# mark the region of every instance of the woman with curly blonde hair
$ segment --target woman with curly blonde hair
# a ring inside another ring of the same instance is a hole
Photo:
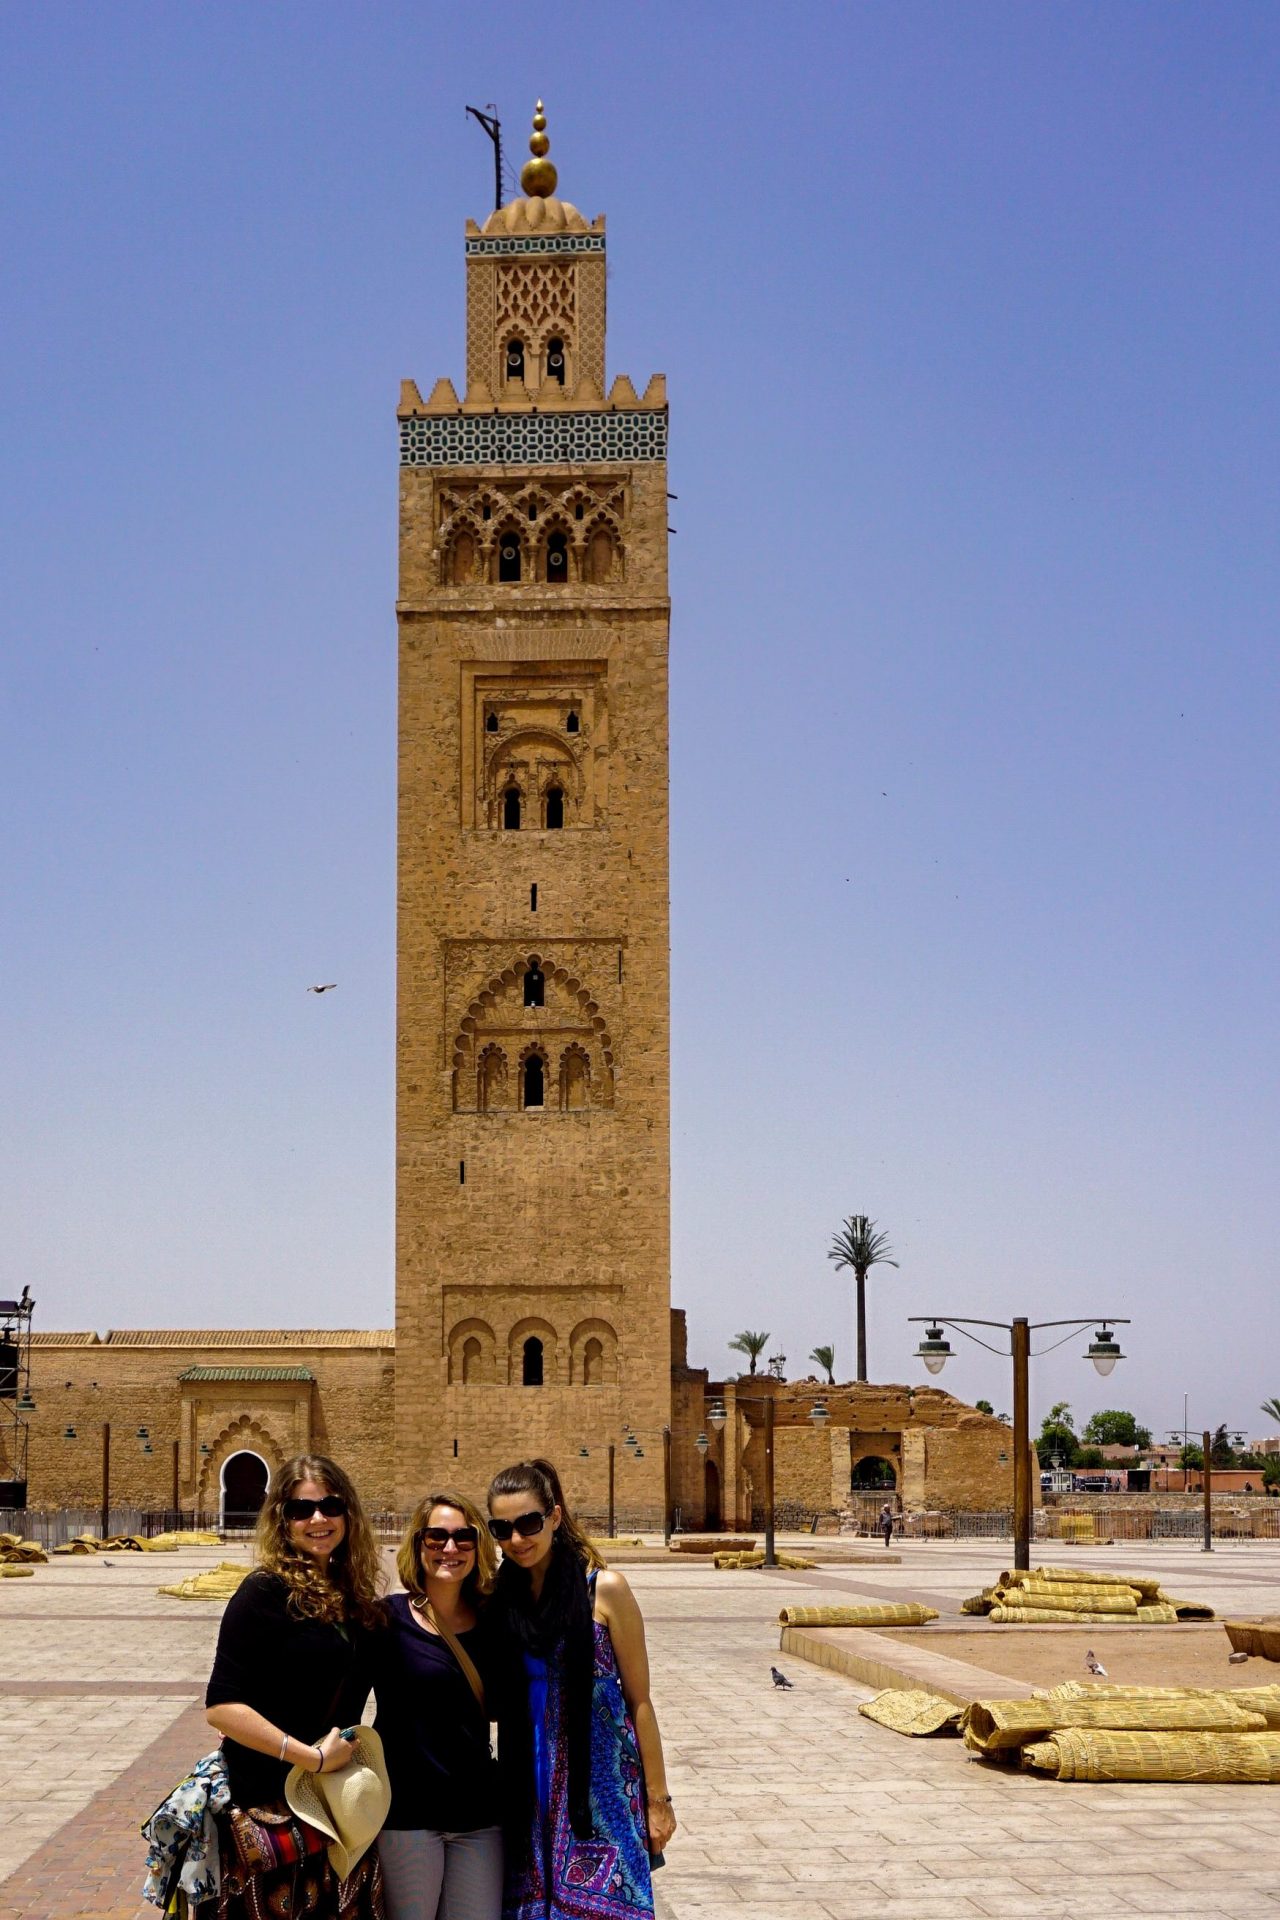
[[[294,1764],[314,1773],[338,1771],[351,1762],[355,1732],[370,1691],[373,1653],[384,1619],[378,1550],[354,1486],[344,1470],[322,1455],[298,1455],[274,1473],[257,1526],[257,1565],[227,1603],[206,1698],[206,1721],[221,1734],[233,1809],[282,1812],[286,1776]],[[273,1913],[271,1880],[289,1880],[288,1909],[326,1920],[339,1913],[339,1884],[322,1849],[245,1887],[245,1865],[235,1849],[232,1820],[220,1818],[222,1896],[218,1920],[240,1920],[260,1909]],[[381,1876],[374,1849],[341,1885],[342,1920],[375,1920],[382,1912]]]
[[[498,1773],[490,1748],[490,1721],[496,1712],[499,1658],[484,1612],[497,1570],[497,1555],[484,1513],[465,1494],[437,1490],[418,1503],[399,1551],[396,1565],[405,1591],[390,1597],[388,1629],[377,1642],[374,1675],[378,1704],[376,1728],[382,1739],[392,1794],[390,1810],[378,1841],[390,1920],[499,1920],[502,1888],[502,1852]]]

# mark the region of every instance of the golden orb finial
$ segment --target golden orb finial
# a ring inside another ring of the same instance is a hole
[[[532,124],[533,130],[529,143],[533,158],[524,164],[520,178],[522,188],[528,197],[547,198],[554,193],[558,179],[556,167],[547,157],[550,143],[545,130],[547,124],[542,101],[538,99]]]

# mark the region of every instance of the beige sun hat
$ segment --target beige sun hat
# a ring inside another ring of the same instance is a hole
[[[285,1800],[294,1814],[329,1837],[328,1859],[339,1880],[349,1876],[380,1832],[390,1807],[391,1793],[381,1740],[375,1730],[361,1724],[354,1739],[354,1757],[344,1769],[321,1775],[293,1766],[285,1782]]]

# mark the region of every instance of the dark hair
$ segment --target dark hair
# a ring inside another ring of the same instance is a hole
[[[593,1830],[590,1806],[590,1747],[594,1661],[591,1588],[587,1577],[605,1563],[572,1517],[554,1464],[536,1457],[505,1468],[494,1477],[489,1490],[490,1507],[496,1497],[528,1494],[547,1515],[558,1505],[562,1519],[553,1536],[549,1564],[539,1599],[534,1602],[530,1573],[506,1558],[496,1580],[493,1605],[510,1644],[546,1661],[559,1657],[564,1677],[569,1819],[577,1839],[591,1839]],[[520,1689],[505,1730],[500,1723],[498,1751],[508,1759],[507,1840],[515,1860],[528,1848],[532,1782],[534,1778],[532,1730],[525,1687]]]
[[[507,1495],[529,1493],[534,1495],[543,1512],[549,1514],[556,1505],[561,1509],[560,1536],[587,1570],[604,1568],[606,1562],[574,1518],[566,1500],[558,1472],[553,1463],[544,1458],[536,1457],[502,1469],[491,1482],[488,1497],[490,1509],[495,1498]]]
[[[382,1624],[383,1606],[379,1593],[383,1580],[379,1550],[351,1479],[338,1465],[326,1456],[301,1454],[286,1461],[274,1473],[256,1525],[256,1549],[259,1566],[281,1579],[288,1590],[288,1610],[296,1616],[340,1624],[353,1620],[366,1628]],[[334,1551],[325,1570],[292,1543],[283,1508],[298,1486],[309,1479],[342,1498],[346,1507],[344,1539]]]

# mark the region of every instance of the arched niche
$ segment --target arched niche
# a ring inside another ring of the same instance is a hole
[[[448,1381],[450,1385],[466,1386],[497,1383],[495,1362],[496,1340],[492,1327],[481,1318],[469,1317],[457,1322],[449,1333],[447,1345],[448,1361]]]
[[[608,1321],[599,1317],[590,1317],[579,1322],[571,1331],[569,1343],[569,1384],[576,1386],[614,1386],[618,1384],[618,1345],[616,1331]]]
[[[270,1468],[266,1459],[256,1450],[242,1448],[229,1455],[222,1464],[219,1476],[219,1526],[225,1529],[253,1529],[265,1498],[270,1478]]]

